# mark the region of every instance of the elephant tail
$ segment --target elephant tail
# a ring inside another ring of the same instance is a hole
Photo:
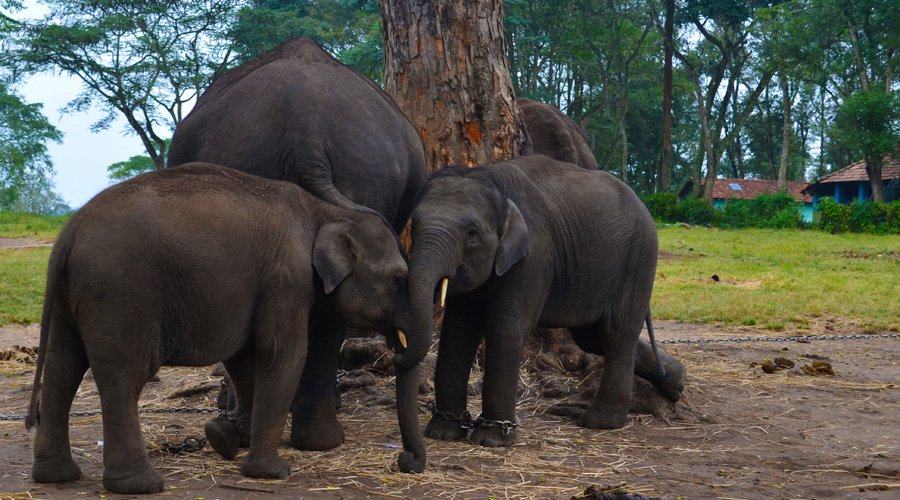
[[[651,317],[651,313],[649,309],[645,320],[650,340],[653,353],[656,360],[657,372],[660,381],[665,381],[668,375],[659,355]]]
[[[36,359],[36,366],[33,387],[28,410],[24,420],[26,428],[29,430],[40,423],[40,414],[38,402],[40,391],[42,375],[46,357],[50,326],[57,295],[58,278],[64,268],[61,262],[64,252],[61,245],[57,245],[52,252],[48,268],[45,292],[45,298],[41,318],[39,342]]]

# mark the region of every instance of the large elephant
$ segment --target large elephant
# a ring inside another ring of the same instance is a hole
[[[645,207],[628,186],[603,171],[590,171],[540,155],[531,155],[485,167],[467,168],[451,167],[436,172],[426,184],[411,218],[413,249],[409,267],[410,309],[409,362],[413,362],[431,338],[433,303],[437,288],[449,279],[444,317],[435,376],[436,409],[426,429],[427,437],[449,440],[466,437],[467,386],[470,369],[482,338],[486,344],[481,416],[475,421],[470,441],[486,446],[511,446],[516,438],[516,392],[524,338],[536,326],[567,327],[582,350],[605,356],[603,376],[592,406],[579,417],[578,424],[592,428],[618,428],[625,424],[631,398],[636,344],[648,311],[657,260],[656,226]]]
[[[168,153],[167,166],[174,166],[193,161],[216,163],[263,177],[294,182],[315,196],[340,206],[360,209],[364,207],[379,213],[400,233],[408,220],[415,197],[426,179],[424,152],[417,132],[390,97],[370,80],[337,61],[309,38],[291,40],[217,78],[201,96],[192,110],[176,128]]]
[[[597,170],[598,165],[582,129],[569,117],[563,113],[557,108],[548,104],[524,98],[518,98],[517,103],[522,113],[531,142],[534,154],[542,154],[558,160],[578,165],[586,169]]]
[[[343,207],[374,211],[384,217],[399,235],[408,221],[414,199],[425,180],[424,152],[416,131],[387,94],[371,81],[335,60],[312,41],[305,38],[291,40],[254,60],[237,67],[215,80],[174,133],[168,157],[170,167],[193,160],[217,163],[260,176],[294,182],[317,197]],[[345,437],[336,415],[335,381],[340,347],[347,331],[340,318],[314,323],[310,328],[326,332],[314,335],[302,380],[292,406],[291,442],[297,449],[322,450],[340,446]],[[230,421],[223,417],[212,420],[206,430],[214,449],[227,458],[233,458],[240,442]],[[397,373],[403,384],[412,385],[407,369]],[[403,401],[407,407],[415,402]]]
[[[162,365],[201,366],[223,361],[234,383],[238,400],[237,423],[251,422],[249,451],[240,468],[245,476],[277,479],[289,475],[290,466],[276,452],[291,399],[306,359],[308,326],[337,316],[355,327],[382,330],[395,342],[402,333],[387,333],[406,323],[403,298],[408,269],[392,230],[379,216],[338,207],[313,197],[294,184],[263,179],[219,166],[198,163],[142,175],[103,191],[79,210],[61,232],[50,258],[34,386],[26,427],[39,423],[34,442],[33,479],[38,482],[60,482],[78,479],[82,473],[72,458],[68,430],[70,405],[88,367],[100,392],[103,421],[103,487],[116,493],[152,493],[162,491],[164,482],[148,460],[138,420],[137,402],[143,385]]]

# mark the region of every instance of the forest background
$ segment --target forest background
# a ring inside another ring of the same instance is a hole
[[[772,1],[706,0],[505,0],[506,54],[517,95],[556,105],[584,129],[600,167],[623,179],[639,194],[676,190],[692,178],[696,197],[709,198],[715,177],[813,180],[862,158],[876,166],[900,144],[900,100],[893,76],[900,39],[900,12],[890,0],[806,0]],[[169,136],[202,92],[217,75],[295,36],[310,36],[343,62],[381,84],[384,66],[379,8],[376,0],[210,0],[199,2],[50,0],[46,16],[28,21],[17,15],[23,2],[0,0],[0,209],[48,213],[69,209],[53,191],[53,167],[46,145],[62,136],[44,115],[40,104],[24,102],[18,88],[30,74],[52,71],[80,79],[84,91],[64,109],[71,113],[101,106],[105,115],[91,127],[101,131],[121,117],[147,152],[108,166],[113,181],[164,166]],[[667,55],[671,54],[671,79],[667,78]],[[669,101],[671,121],[665,119]]]

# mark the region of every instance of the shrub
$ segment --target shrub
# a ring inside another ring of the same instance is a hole
[[[678,199],[676,193],[666,192],[661,192],[652,194],[642,197],[642,200],[648,209],[654,220],[662,222],[676,222],[678,215]]]
[[[712,207],[708,201],[696,198],[684,198],[678,205],[678,220],[684,222],[695,225],[712,224],[717,218],[716,210]]]
[[[883,217],[879,216],[882,211],[880,205],[870,201],[857,201],[850,205],[849,224],[849,230],[853,232],[873,233],[878,232],[877,229],[879,225],[883,228],[884,224]]]
[[[754,227],[798,227],[800,219],[799,213],[798,204],[790,195],[783,191],[775,194],[763,194],[751,200],[751,205],[750,210],[755,220],[751,221]],[[792,215],[789,211],[793,211]]]
[[[794,207],[786,207],[776,213],[766,221],[766,225],[764,227],[776,228],[780,229],[787,228],[798,228],[802,226],[802,219],[798,209],[795,205]]]
[[[833,198],[825,197],[819,202],[820,218],[820,228],[828,232],[833,233],[845,232],[849,230],[850,224],[851,209],[849,206],[836,203]]]
[[[734,199],[728,201],[722,215],[722,225],[726,227],[737,228],[752,227],[755,223],[755,218],[751,208],[751,202],[747,200]]]
[[[900,234],[900,200],[884,204],[885,218],[885,232],[892,234]]]

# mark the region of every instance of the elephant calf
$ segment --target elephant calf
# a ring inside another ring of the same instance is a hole
[[[408,270],[393,232],[380,217],[331,205],[286,182],[267,180],[222,167],[198,163],[146,174],[107,189],[78,211],[60,234],[50,258],[34,388],[26,427],[39,423],[35,437],[32,476],[37,483],[77,480],[82,473],[72,458],[68,432],[70,405],[88,367],[100,392],[103,421],[104,488],[117,493],[152,493],[162,491],[163,481],[148,460],[138,420],[138,399],[144,384],[162,365],[201,366],[223,361],[236,387],[239,420],[251,422],[250,449],[240,468],[244,476],[279,479],[290,474],[290,465],[276,454],[286,416],[304,364],[309,320],[320,309],[340,314],[352,326],[383,331],[400,323],[394,307],[403,295]]]
[[[450,440],[467,437],[467,386],[470,369],[482,338],[486,344],[481,416],[475,420],[470,441],[487,446],[511,446],[516,438],[515,400],[524,339],[535,326],[567,327],[582,350],[605,356],[604,373],[592,406],[579,419],[580,425],[592,428],[617,428],[625,424],[631,398],[636,347],[643,323],[648,316],[657,258],[657,230],[646,208],[628,186],[603,171],[590,171],[537,154],[485,167],[468,168],[452,167],[437,171],[426,184],[412,218],[413,249],[409,267],[410,305],[410,344],[402,362],[415,362],[430,340],[433,302],[438,284],[448,282],[446,307],[435,374],[436,409],[425,431],[428,437]]]

